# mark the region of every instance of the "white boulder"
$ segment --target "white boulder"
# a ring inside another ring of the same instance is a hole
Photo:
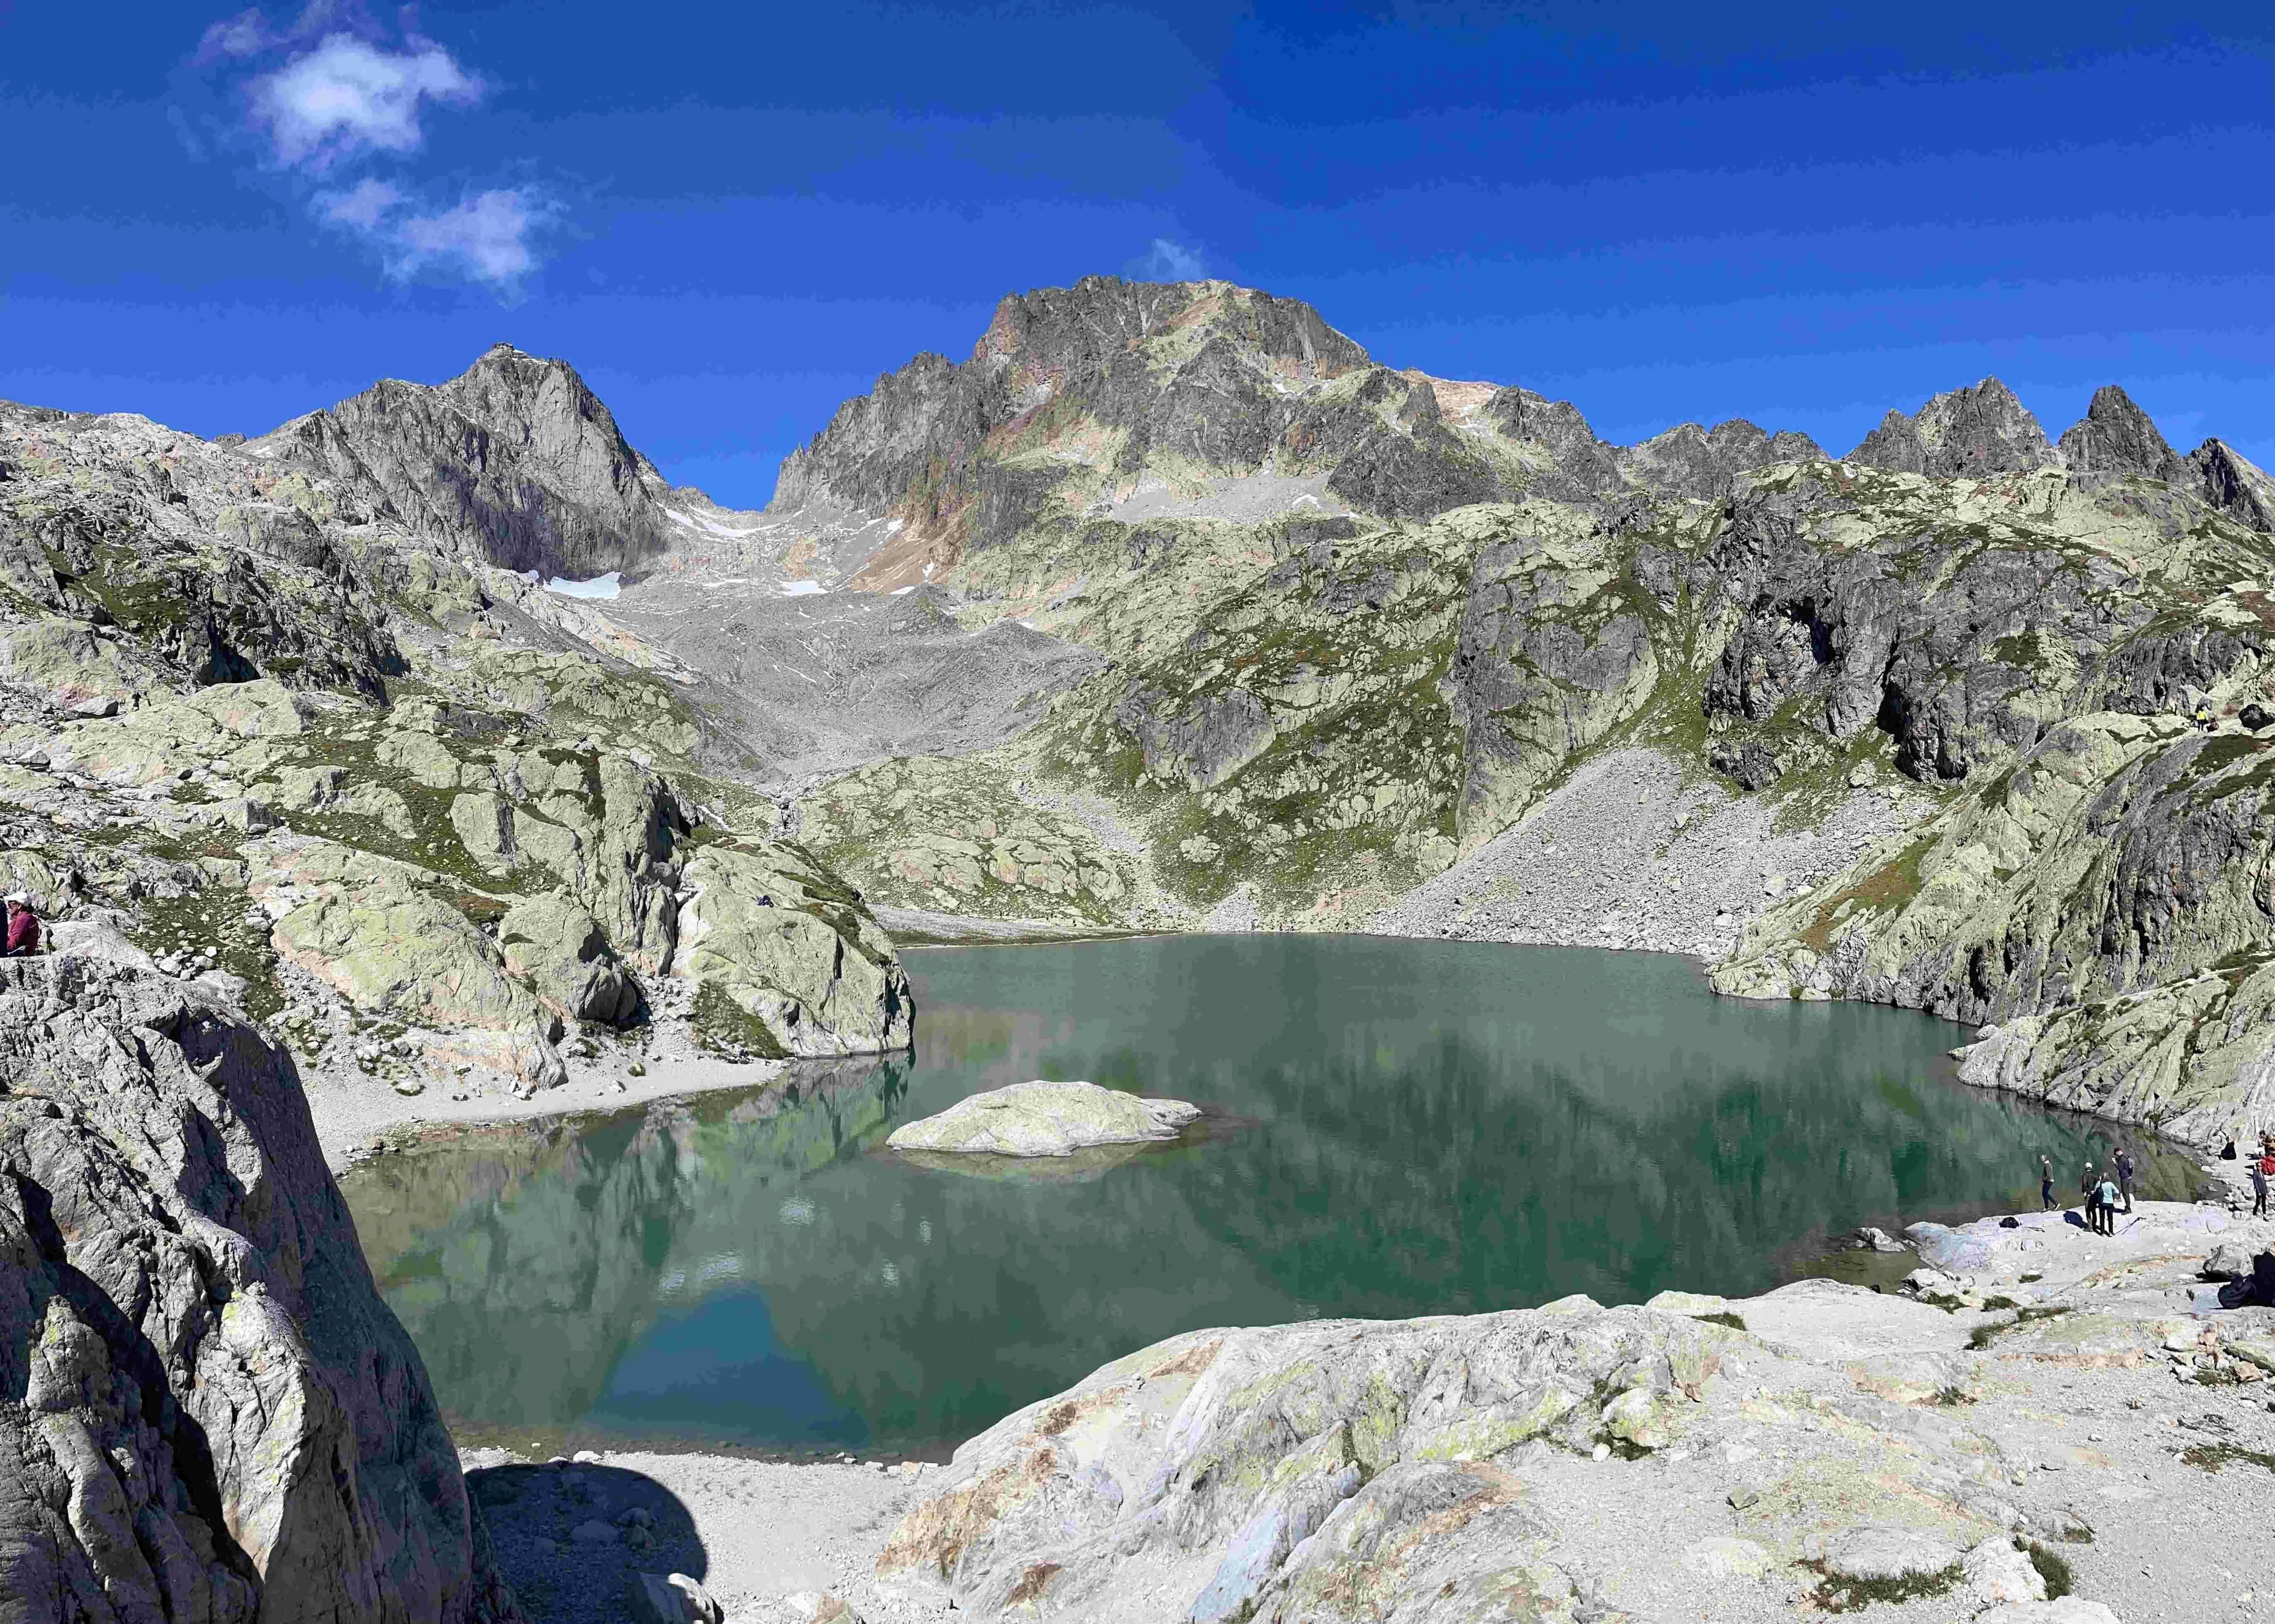
[[[1145,1099],[1084,1082],[1030,1081],[971,1096],[941,1114],[900,1127],[887,1142],[896,1151],[1026,1158],[1068,1156],[1090,1148],[1173,1140],[1202,1114],[1198,1107],[1182,1101]]]

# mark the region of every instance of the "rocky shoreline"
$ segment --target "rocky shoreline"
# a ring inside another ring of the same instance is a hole
[[[946,1469],[765,1465],[714,1456],[616,1454],[548,1466],[485,1450],[464,1457],[510,1578],[542,1574],[558,1597],[597,1595],[646,1553],[593,1534],[582,1546],[556,1537],[566,1504],[624,1513],[634,1477],[663,1487],[720,1567],[707,1582],[733,1620],[808,1618],[796,1592],[828,1591],[873,1624],[964,1614],[1088,1619],[1429,1617],[1436,1598],[1533,1607],[1474,1617],[1763,1621],[1864,1603],[1886,1620],[2060,1624],[2215,1618],[2267,1592],[2275,1574],[2256,1553],[2203,1547],[2196,1530],[2257,1525],[2275,1508],[2275,1308],[2212,1311],[2199,1268],[2212,1248],[2275,1245],[2275,1227],[2204,1205],[2146,1202],[2106,1240],[2060,1213],[1992,1218],[1928,1239],[1974,1265],[1899,1295],[1810,1280],[1745,1300],[1667,1293],[1641,1306],[1601,1307],[1582,1297],[1506,1313],[1402,1322],[1344,1321],[1186,1334],[1125,1358],[964,1444]],[[1379,1613],[1336,1610],[1352,1584]],[[545,1487],[504,1494],[501,1472]]]

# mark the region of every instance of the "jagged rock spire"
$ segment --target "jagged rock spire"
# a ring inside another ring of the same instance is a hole
[[[2003,382],[1992,376],[1965,389],[1937,394],[1912,418],[1893,409],[1847,459],[1895,472],[1919,473],[1933,479],[1966,478],[2060,465],[2060,459],[2035,418]]]
[[[2112,384],[2096,390],[2085,418],[2063,434],[2059,448],[2070,472],[2082,475],[2137,474],[2173,483],[2188,480],[2188,470],[2146,413],[2119,386]]]

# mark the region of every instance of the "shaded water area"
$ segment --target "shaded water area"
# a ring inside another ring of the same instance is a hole
[[[1343,937],[1246,936],[923,950],[909,956],[919,1009],[914,1056],[811,1066],[767,1088],[488,1130],[367,1165],[343,1181],[372,1269],[420,1348],[460,1439],[936,1453],[1116,1357],[1187,1328],[1344,1316],[1396,1317],[1527,1306],[1576,1291],[1617,1303],[1670,1288],[1748,1295],[1819,1265],[1828,1233],[2036,1205],[2039,1152],[2065,1175],[2107,1152],[2112,1129],[1957,1084],[1944,1054],[1963,1030],[1908,1012],[1848,1003],[1754,1003],[1715,998],[1689,961],[1643,954]],[[976,1091],[1032,1077],[1075,1078],[1205,1104],[1217,1118],[1211,1137],[1071,1180],[920,1169],[881,1149],[890,1129]],[[2154,1193],[2186,1193],[2186,1162],[2150,1161]]]

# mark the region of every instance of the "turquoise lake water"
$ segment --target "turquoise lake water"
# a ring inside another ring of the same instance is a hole
[[[1688,960],[1638,954],[1348,937],[1234,936],[911,951],[918,1013],[914,1055],[806,1067],[785,1085],[480,1133],[366,1166],[343,1181],[374,1276],[416,1341],[460,1439],[934,1454],[1150,1341],[1198,1326],[1526,1307],[1573,1291],[1624,1303],[1670,1288],[1749,1295],[1820,1266],[1828,1235],[2036,1205],[2038,1153],[2067,1171],[2106,1153],[2111,1129],[1957,1084],[1945,1054],[1964,1031],[1913,1013],[1848,1003],[1754,1003],[1716,998]],[[911,1167],[881,1148],[892,1128],[976,1091],[1034,1077],[1073,1078],[1202,1103],[1213,1114],[1206,1142],[1148,1153],[1082,1180],[981,1176]],[[2188,1188],[2185,1161],[2155,1162],[2151,1187]]]

